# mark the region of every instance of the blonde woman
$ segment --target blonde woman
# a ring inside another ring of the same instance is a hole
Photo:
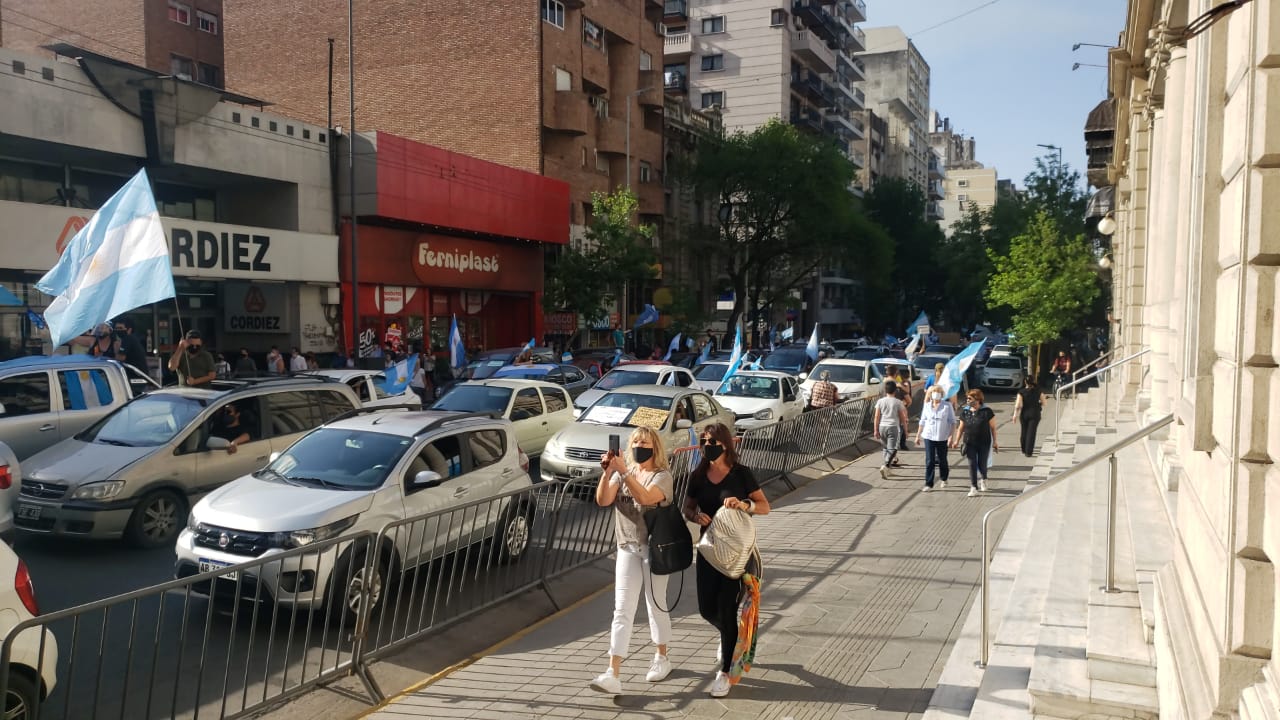
[[[674,481],[668,467],[667,456],[660,437],[652,428],[639,427],[632,432],[626,445],[625,458],[609,451],[602,461],[603,472],[596,489],[596,503],[602,507],[614,507],[615,535],[618,548],[615,570],[615,601],[610,638],[610,668],[591,681],[590,686],[595,690],[612,695],[621,695],[620,669],[623,659],[628,655],[635,615],[642,590],[645,597],[651,636],[657,650],[645,680],[658,683],[670,674],[672,667],[667,655],[667,645],[671,636],[670,614],[661,608],[667,601],[668,575],[653,575],[649,568],[646,525],[643,516],[646,509],[673,501]]]

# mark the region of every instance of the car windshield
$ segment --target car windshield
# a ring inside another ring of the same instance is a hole
[[[380,487],[414,440],[396,435],[349,429],[320,428],[301,438],[264,469],[254,475],[265,480],[275,479],[292,484],[333,488],[345,490],[365,490]]]
[[[916,368],[926,371],[932,371],[937,364],[941,363],[945,365],[950,359],[944,356],[927,356],[923,355],[917,357],[914,362]]]
[[[1021,369],[1021,364],[1019,360],[1009,357],[991,357],[985,367],[999,369]]]
[[[743,397],[765,399],[777,399],[780,395],[779,382],[776,378],[755,376],[734,376],[728,381],[727,386],[716,392],[717,396]]]
[[[836,383],[862,383],[866,381],[864,366],[860,365],[848,365],[829,363],[819,363],[810,374],[810,378],[817,380],[821,378],[824,372],[830,372],[829,381]]]
[[[582,414],[582,421],[601,424],[634,427],[645,426],[659,428],[663,426],[672,408],[673,397],[654,396],[631,393],[610,393],[603,396],[586,411]]]
[[[501,368],[507,365],[506,359],[500,358],[482,358],[468,364],[464,371],[464,376],[468,379],[485,379],[491,377]]]
[[[510,388],[467,384],[463,383],[457,386],[450,392],[432,405],[430,409],[451,411],[505,413],[512,392]]]
[[[846,353],[843,357],[847,359],[870,360],[881,356],[882,350],[877,347],[858,347]]]
[[[804,349],[798,348],[796,349],[783,349],[772,352],[762,361],[762,368],[770,370],[793,370],[804,367],[807,361],[807,357]]]
[[[186,427],[195,419],[207,404],[204,400],[177,395],[152,393],[140,397],[119,408],[81,433],[77,438],[83,441],[101,444],[126,446],[155,447],[165,444]]]
[[[707,363],[697,366],[693,371],[693,375],[697,380],[712,381],[722,380],[729,366],[723,363]]]
[[[958,354],[962,351],[963,347],[955,345],[946,345],[936,344],[926,346],[926,352],[935,353]]]
[[[596,385],[597,389],[607,390],[628,385],[652,385],[657,384],[659,373],[655,371],[632,370],[626,369],[615,369],[606,374]]]
[[[896,377],[899,371],[910,377],[910,373],[905,365],[898,363],[875,362],[873,366],[877,374],[881,377]]]

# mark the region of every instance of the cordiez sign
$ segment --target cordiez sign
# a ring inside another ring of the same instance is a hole
[[[228,232],[214,233],[206,231],[192,231],[179,227],[172,227],[170,231],[170,256],[173,267],[180,267],[258,272],[270,272],[272,268],[269,253],[272,238],[264,235]]]

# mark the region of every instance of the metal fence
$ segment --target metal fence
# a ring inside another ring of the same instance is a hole
[[[564,483],[552,481],[387,524],[379,531],[342,536],[24,621],[9,631],[0,647],[0,698],[10,689],[30,692],[53,667],[57,685],[47,697],[37,696],[27,718],[238,718],[343,676],[356,675],[373,701],[383,696],[367,671],[369,662],[522,593],[540,588],[558,608],[549,581],[615,552],[612,511],[594,503],[597,475]],[[761,486],[779,480],[793,487],[792,474],[869,435],[871,401],[859,399],[741,434],[737,440],[740,462],[753,469]],[[674,451],[671,468],[680,497],[701,457],[696,446]]]

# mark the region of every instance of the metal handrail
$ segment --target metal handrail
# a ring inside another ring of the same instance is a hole
[[[1117,468],[1116,453],[1172,423],[1175,417],[1170,414],[1142,428],[1114,444],[1003,504],[984,513],[982,524],[981,617],[981,667],[986,667],[989,660],[989,614],[990,610],[989,589],[992,544],[988,542],[990,521],[995,515],[1009,512],[1016,506],[1048,490],[1102,460],[1107,458],[1109,465],[1109,498],[1108,507],[1106,591],[1115,593],[1114,578],[1115,548],[1115,513],[1117,494]]]
[[[1099,354],[1099,356],[1087,363],[1077,370],[1072,372],[1072,382],[1075,382],[1078,378],[1080,374],[1086,371],[1104,360],[1112,354],[1110,351]],[[1075,399],[1079,393],[1072,393],[1073,407]]]
[[[1151,348],[1145,348],[1116,362],[1060,387],[1054,391],[1055,405],[1055,421],[1054,430],[1055,444],[1060,438],[1061,396],[1063,392],[1122,365],[1150,352]],[[1107,409],[1109,402],[1109,383],[1102,383],[1104,393],[1102,426],[1107,428]]]

